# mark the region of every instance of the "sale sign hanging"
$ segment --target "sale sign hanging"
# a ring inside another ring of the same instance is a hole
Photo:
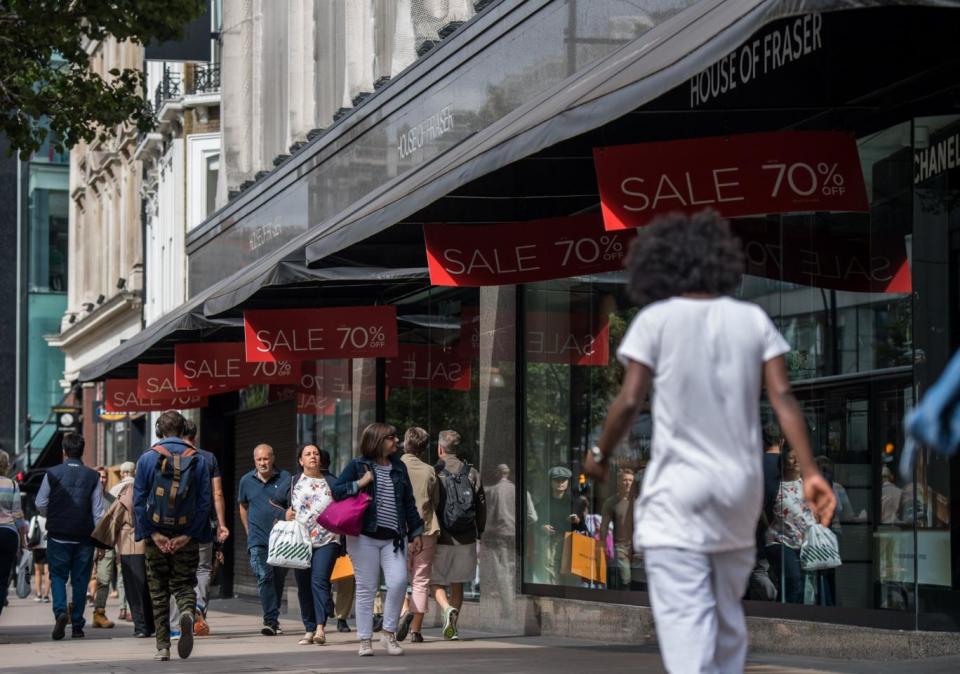
[[[866,228],[860,236],[845,236],[834,234],[827,230],[819,231],[799,230],[784,224],[782,234],[777,224],[762,220],[749,219],[736,222],[732,227],[744,246],[745,270],[747,274],[813,287],[845,291],[883,293],[909,293],[913,289],[904,236],[870,235]]]
[[[431,284],[439,286],[481,286],[523,283],[622,270],[626,249],[634,236],[633,232],[605,232],[599,214],[586,214],[576,216],[530,221],[477,226],[430,224],[423,226]]]
[[[174,382],[174,364],[138,364],[137,396],[145,400],[159,400],[205,393],[196,388],[190,387],[178,390]]]
[[[283,361],[267,362],[246,362],[244,355],[244,344],[239,342],[176,344],[175,349],[175,362],[174,385],[179,388],[195,387],[200,388],[222,385],[235,387],[253,384],[299,384],[300,362]]]
[[[244,311],[245,357],[250,362],[300,361],[322,359],[389,357],[397,355],[397,329],[396,308],[392,306],[364,306],[356,307],[318,308]]]
[[[783,131],[595,148],[594,155],[605,229],[613,231],[644,226],[658,215],[676,211],[691,214],[711,207],[729,218],[782,213],[809,212],[869,212],[869,206],[855,137],[843,132],[803,131]]]
[[[146,399],[138,396],[138,379],[108,379],[105,383],[105,393],[104,406],[107,412],[144,412],[191,409],[207,407],[207,397],[186,393],[166,398]]]
[[[471,389],[471,361],[464,358],[452,349],[448,349],[435,345],[409,344],[399,344],[399,356],[386,360],[386,382],[391,387],[405,387],[460,390],[466,391]]]

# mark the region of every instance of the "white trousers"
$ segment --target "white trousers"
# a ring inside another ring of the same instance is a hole
[[[347,549],[354,568],[356,585],[355,612],[359,639],[372,639],[373,629],[373,616],[375,597],[378,590],[381,568],[387,586],[383,617],[383,631],[396,632],[408,581],[406,547],[394,552],[394,540],[380,540],[363,535],[357,537],[347,537]]]
[[[755,561],[755,548],[708,554],[673,548],[644,548],[645,564],[658,641],[665,668],[671,674],[742,674],[747,652],[747,632],[742,602]]]

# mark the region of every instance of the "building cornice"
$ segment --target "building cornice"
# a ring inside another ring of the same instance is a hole
[[[116,324],[129,320],[132,316],[139,316],[142,308],[142,296],[139,290],[121,292],[116,294],[85,317],[70,325],[68,329],[57,334],[43,336],[45,340],[52,347],[67,351],[76,344],[89,338],[105,332],[111,332]]]

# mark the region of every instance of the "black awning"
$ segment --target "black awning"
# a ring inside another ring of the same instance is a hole
[[[815,11],[868,8],[897,4],[935,4],[941,6],[945,3],[913,3],[818,0],[705,0],[692,6],[562,82],[413,172],[399,176],[334,218],[307,232],[306,261],[311,266],[408,218],[465,185],[552,146],[608,124],[649,103],[683,83],[741,45],[771,21]],[[257,290],[255,286],[231,292],[230,301],[241,301]],[[215,309],[222,312],[224,305],[218,302]]]

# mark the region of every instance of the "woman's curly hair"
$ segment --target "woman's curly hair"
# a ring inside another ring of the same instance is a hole
[[[686,293],[705,293],[719,295],[730,295],[737,291],[745,265],[740,241],[732,234],[729,223],[714,210],[708,209],[691,216],[675,213],[659,217],[650,225],[641,229],[630,247],[625,265],[628,275],[628,291],[631,299],[641,306]]]

